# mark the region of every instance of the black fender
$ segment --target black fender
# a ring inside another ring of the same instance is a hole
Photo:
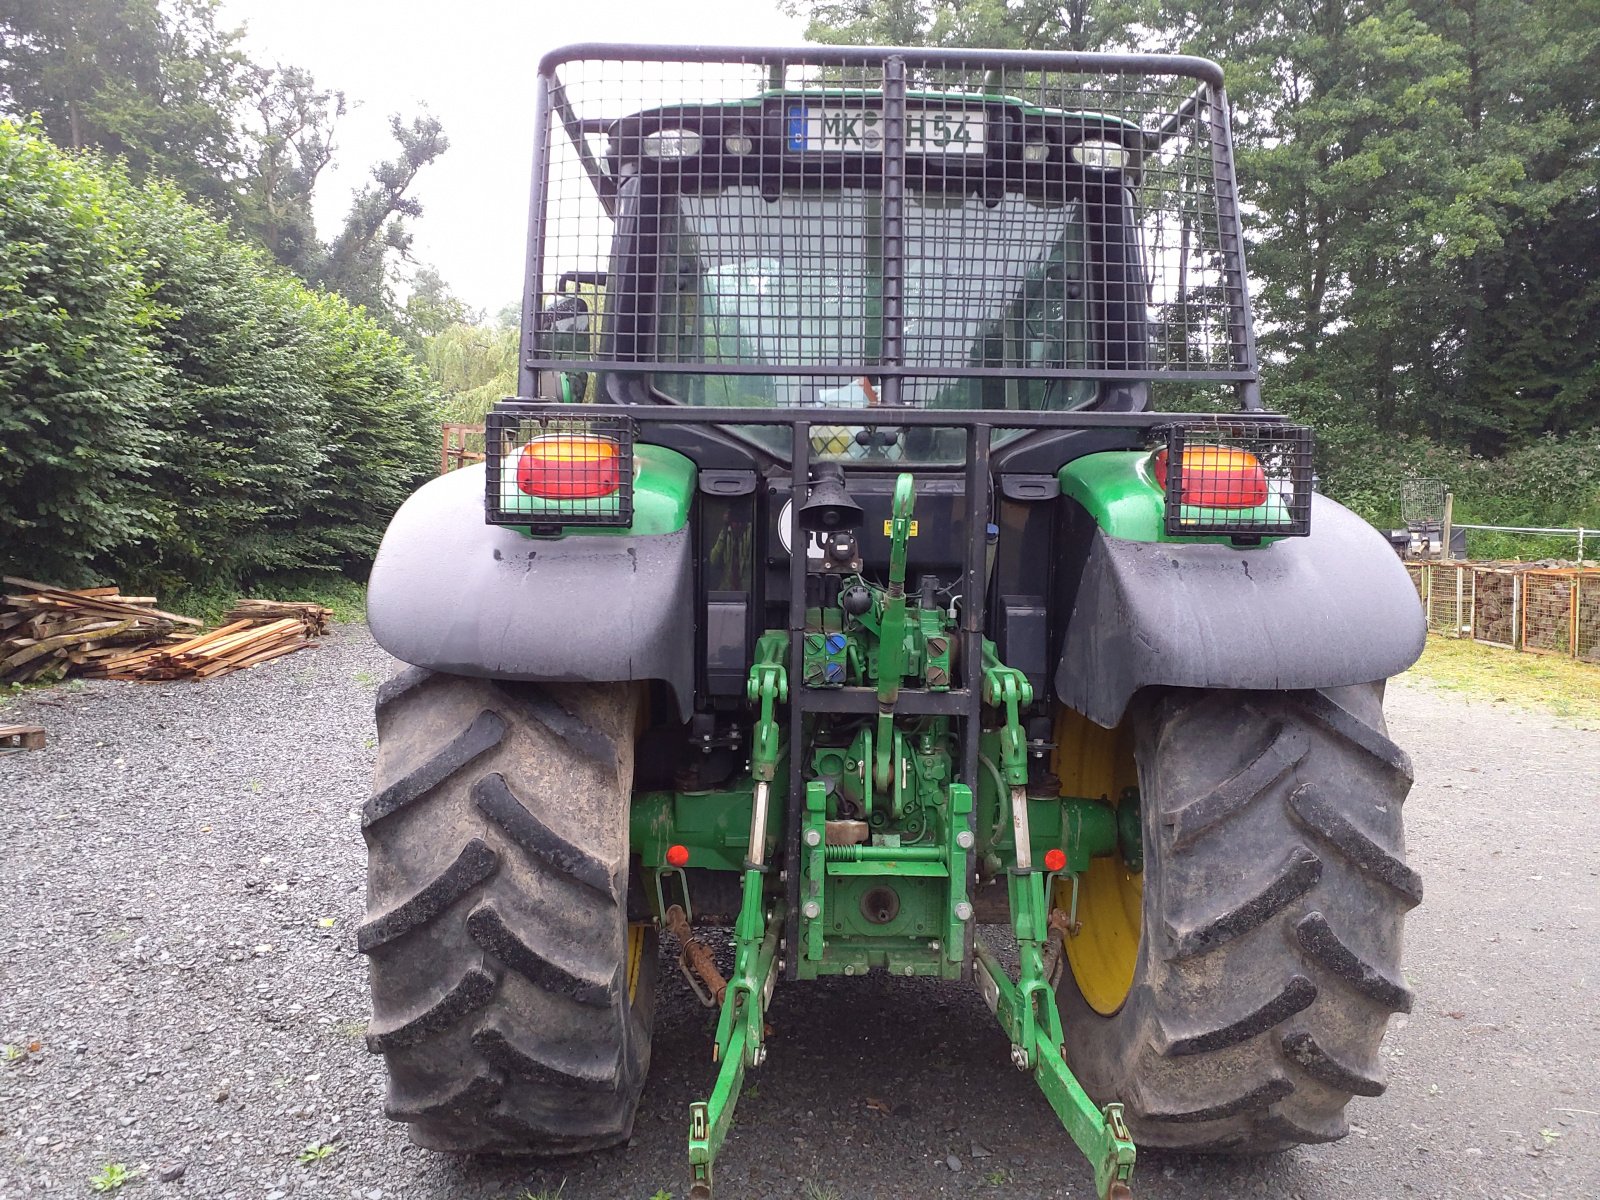
[[[1061,701],[1107,729],[1118,725],[1133,694],[1147,686],[1276,690],[1323,688],[1384,680],[1407,669],[1421,655],[1426,635],[1424,615],[1404,566],[1382,535],[1353,513],[1323,496],[1314,496],[1309,537],[1284,539],[1261,547],[1128,541],[1095,530],[1084,565],[1054,682]]]
[[[541,539],[484,522],[485,469],[482,465],[456,470],[427,483],[402,505],[385,533],[369,579],[367,605],[368,626],[377,642],[396,659],[432,670],[482,678],[555,682],[663,681],[671,691],[683,720],[692,715],[694,696],[694,563],[690,528],[663,534],[580,535]]]

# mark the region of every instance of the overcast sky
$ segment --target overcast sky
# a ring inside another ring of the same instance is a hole
[[[342,90],[355,106],[339,126],[337,163],[319,181],[318,220],[324,234],[332,236],[371,164],[396,152],[386,124],[392,112],[410,116],[424,105],[441,119],[452,146],[419,177],[413,193],[426,211],[413,225],[415,259],[435,265],[460,297],[491,313],[519,298],[532,144],[532,78],[538,59],[551,48],[578,41],[799,45],[804,22],[780,16],[773,0],[292,0],[224,0],[224,25],[246,25],[245,48],[254,61],[305,66],[323,87]]]

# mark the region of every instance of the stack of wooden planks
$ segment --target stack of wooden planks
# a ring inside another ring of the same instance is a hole
[[[291,617],[300,620],[307,636],[319,636],[327,633],[333,615],[332,610],[313,602],[277,601],[262,599],[246,598],[239,601],[223,618],[223,622],[274,620]]]
[[[87,674],[97,678],[145,681],[212,678],[311,646],[306,625],[298,615],[260,623],[251,617],[237,620],[208,633],[172,644],[164,644],[97,663]]]
[[[226,616],[222,628],[201,635],[202,621],[159,610],[153,596],[123,596],[116,586],[68,590],[5,575],[8,592],[0,609],[0,684],[27,682],[55,674],[80,674],[95,678],[145,681],[212,678],[313,645],[310,639],[328,632],[332,611],[316,603],[242,599]]]
[[[3,576],[8,593],[0,610],[0,683],[22,683],[64,670],[86,669],[100,661],[126,653],[129,646],[141,646],[170,637],[177,626],[202,627],[201,621],[158,610],[154,596],[123,596],[116,586],[74,590],[62,589],[16,577]]]

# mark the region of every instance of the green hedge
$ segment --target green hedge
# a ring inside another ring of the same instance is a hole
[[[56,149],[36,127],[0,122],[0,561],[22,574],[70,583],[108,576],[155,587],[232,585],[284,570],[336,570],[363,575],[390,514],[431,471],[437,425],[421,372],[400,341],[338,296],[312,291],[163,183],[132,184],[118,166]]]
[[[1385,438],[1370,431],[1325,423],[1317,428],[1317,454],[1323,490],[1382,528],[1401,527],[1401,481],[1410,476],[1437,478],[1454,497],[1453,516],[1457,523],[1526,527],[1600,528],[1600,434],[1591,433],[1560,439],[1548,436],[1496,459],[1480,457],[1421,438]],[[1469,535],[1469,554],[1476,559],[1570,557],[1576,553],[1576,538],[1497,534],[1475,531]],[[1591,539],[1584,550],[1592,558],[1599,549]]]

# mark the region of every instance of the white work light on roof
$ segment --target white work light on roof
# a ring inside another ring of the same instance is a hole
[[[1131,157],[1129,151],[1123,146],[1115,142],[1097,139],[1080,142],[1071,147],[1072,157],[1081,165],[1099,170],[1120,170],[1127,166]]]
[[[643,153],[647,157],[659,159],[682,159],[694,156],[700,152],[702,144],[701,135],[695,131],[680,129],[654,131],[645,135],[642,142]]]

